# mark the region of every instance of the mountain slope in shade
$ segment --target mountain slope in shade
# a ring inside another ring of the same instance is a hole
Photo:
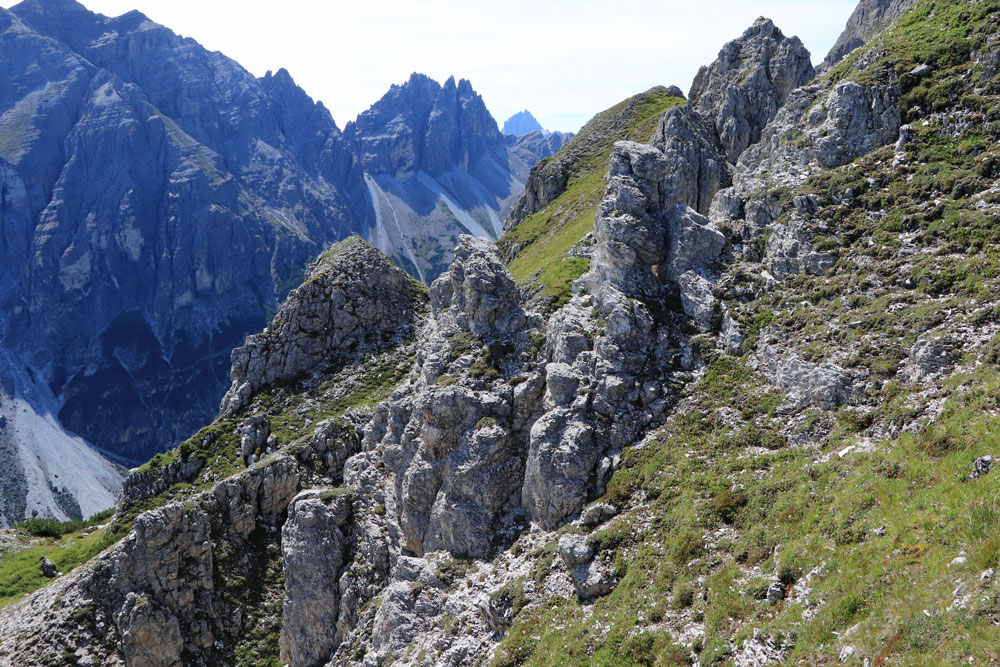
[[[192,431],[207,415],[205,404],[224,392],[229,353],[248,331],[260,326],[289,285],[300,279],[301,269],[324,245],[366,224],[364,207],[352,211],[343,174],[339,131],[323,108],[312,103],[283,73],[260,81],[221,54],[212,53],[133,12],[112,20],[92,13],[72,1],[28,1],[0,14],[0,54],[7,82],[0,97],[0,155],[5,209],[0,262],[4,268],[0,297],[9,316],[3,343],[44,389],[57,397],[61,424],[133,463]]]

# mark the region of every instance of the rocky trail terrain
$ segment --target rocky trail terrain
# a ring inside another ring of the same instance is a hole
[[[990,0],[863,1],[835,51],[817,73],[802,43],[761,18],[699,73],[690,92],[656,88],[601,114],[555,156],[535,166],[497,244],[463,234],[448,268],[426,289],[359,237],[339,242],[312,264],[269,325],[232,354],[231,386],[214,421],[185,443],[131,472],[107,525],[80,527],[0,558],[0,659],[16,665],[554,665],[987,664],[999,660],[1000,477],[992,466],[1000,451],[1000,142],[1000,3]],[[48,584],[22,574],[25,560],[46,555],[64,574]]]

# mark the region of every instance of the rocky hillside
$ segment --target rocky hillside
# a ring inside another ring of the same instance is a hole
[[[104,526],[22,545],[14,536],[0,563],[0,656],[18,664],[195,665],[566,665],[971,664],[997,660],[998,456],[1000,321],[997,220],[1000,215],[1000,2],[916,0],[859,48],[817,76],[801,43],[761,18],[698,75],[687,104],[665,103],[648,132],[610,145],[585,266],[566,297],[552,301],[520,289],[512,269],[532,243],[516,248],[508,269],[495,245],[471,236],[460,236],[453,264],[426,291],[359,238],[346,241],[314,265],[268,327],[234,354],[231,389],[216,420],[177,450],[158,457],[128,477],[115,516]],[[42,554],[65,574],[40,590]],[[558,194],[508,231],[551,212]]]
[[[543,159],[531,169],[523,194],[513,205],[504,225],[505,233],[497,243],[499,251],[520,285],[531,290],[538,301],[547,305],[568,301],[572,284],[588,269],[594,217],[605,188],[604,181],[612,148],[616,141],[632,138],[651,139],[660,116],[666,109],[685,103],[681,89],[658,87],[628,99],[594,117],[563,149],[550,159]]]
[[[4,74],[0,114],[0,412],[19,410],[19,428],[0,429],[0,441],[11,477],[0,491],[0,526],[36,513],[66,519],[76,516],[66,507],[108,507],[121,482],[113,466],[85,448],[84,439],[117,461],[133,466],[188,436],[209,419],[226,388],[231,350],[271,318],[286,293],[301,282],[305,265],[332,243],[356,232],[377,243],[415,275],[430,281],[449,263],[455,236],[466,231],[493,239],[530,166],[562,144],[535,136],[506,140],[467,81],[440,86],[422,76],[393,92],[341,132],[323,105],[312,100],[283,69],[257,79],[237,63],[133,12],[112,19],[92,13],[73,0],[28,0],[0,13],[0,60]]]

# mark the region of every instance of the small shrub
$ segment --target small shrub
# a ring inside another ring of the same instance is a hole
[[[480,430],[497,426],[498,422],[495,418],[487,416],[479,419],[476,425],[476,430]]]

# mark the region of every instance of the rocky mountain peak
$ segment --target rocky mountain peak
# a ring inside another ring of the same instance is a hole
[[[689,99],[696,110],[714,121],[728,160],[734,163],[748,146],[759,141],[763,128],[774,116],[793,90],[809,82],[815,74],[808,51],[797,37],[787,37],[768,19],[761,17],[740,37],[726,44],[713,64],[700,69],[690,90]]]
[[[370,173],[385,173],[401,179],[411,178],[420,170],[435,176],[455,166],[466,168],[492,146],[499,146],[503,140],[495,122],[469,80],[449,78],[443,86],[425,75],[414,72],[406,83],[392,86],[384,96],[345,128],[345,135],[357,148],[359,167]]]
[[[501,131],[503,135],[514,136],[519,136],[534,131],[543,131],[542,126],[528,110],[522,110],[506,120]]]
[[[327,250],[307,271],[302,285],[291,292],[274,319],[263,333],[248,337],[245,345],[232,352],[232,385],[222,402],[222,413],[231,413],[242,406],[247,398],[263,386],[295,379],[324,365],[341,364],[400,341],[411,333],[426,295],[420,286],[379,251],[357,236],[352,236]]]
[[[16,13],[55,16],[64,16],[74,14],[93,14],[85,6],[75,0],[25,0],[10,9]]]

